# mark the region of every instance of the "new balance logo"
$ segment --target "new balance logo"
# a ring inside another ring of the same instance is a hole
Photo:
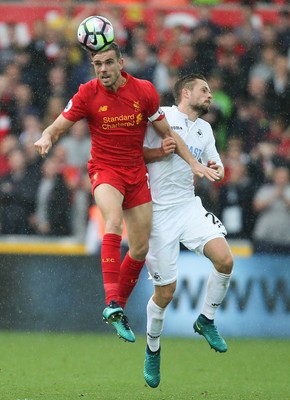
[[[105,106],[100,106],[98,112],[103,112],[107,111],[108,107],[107,105],[103,105]]]

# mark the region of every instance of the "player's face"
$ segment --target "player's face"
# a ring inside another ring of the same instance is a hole
[[[200,116],[206,114],[209,110],[210,105],[211,103],[212,95],[210,89],[208,85],[205,81],[197,79],[195,83],[191,92],[189,100],[189,103],[192,109],[197,112]]]
[[[115,90],[123,83],[123,78],[121,74],[121,71],[123,67],[123,60],[122,58],[118,60],[114,50],[109,50],[109,51],[96,54],[92,56],[92,64],[94,67],[95,72],[97,77],[103,86],[110,89]]]

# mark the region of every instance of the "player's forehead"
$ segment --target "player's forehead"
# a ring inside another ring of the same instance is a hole
[[[207,82],[202,79],[197,79],[196,81],[196,85],[200,88],[207,88],[209,91],[209,87]]]
[[[197,79],[195,85],[194,85],[197,89],[201,89],[205,90],[204,89],[210,92],[210,90],[209,86],[207,82],[201,79]]]
[[[92,61],[95,62],[106,62],[110,60],[117,61],[117,57],[115,51],[113,50],[109,50],[107,51],[101,52],[92,54]]]

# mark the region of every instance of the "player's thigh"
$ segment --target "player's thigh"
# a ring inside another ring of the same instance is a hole
[[[129,209],[124,210],[124,217],[126,225],[128,240],[129,247],[138,246],[145,242],[148,247],[148,242],[151,230],[152,224],[152,202],[148,202]]]
[[[224,237],[227,233],[224,226],[220,220],[213,214],[207,211],[203,206],[201,201],[199,197],[195,197],[192,201],[187,203],[184,207],[184,212],[181,217],[183,220],[183,230],[182,234],[181,241],[189,250],[194,251],[200,254],[203,254],[204,245],[210,240],[217,237]]]
[[[114,225],[121,225],[123,218],[123,212],[122,208],[123,196],[119,190],[109,184],[100,184],[95,188],[94,192],[94,196],[96,203],[100,210],[104,219],[106,225],[107,222]]]
[[[153,224],[149,244],[149,250],[146,259],[146,265],[154,284],[160,286],[167,285],[177,280],[177,262],[180,251],[180,244],[179,240],[180,236],[180,232],[182,229],[182,224],[179,225],[179,220],[175,218],[176,216],[175,210],[164,210],[153,213]]]
[[[218,271],[222,273],[229,274],[232,272],[233,264],[233,258],[231,250],[229,245],[225,238],[221,237],[217,237],[208,241],[204,246],[204,254],[214,265]]]

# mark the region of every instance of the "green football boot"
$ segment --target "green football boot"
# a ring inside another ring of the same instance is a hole
[[[144,370],[144,378],[146,382],[151,388],[155,388],[159,385],[160,381],[160,358],[161,348],[157,351],[156,352],[152,352],[147,344],[145,355]]]
[[[214,325],[213,321],[210,321],[203,316],[204,315],[199,315],[199,316],[193,325],[193,328],[195,332],[201,335],[206,339],[210,346],[212,348],[218,352],[222,353],[227,351],[227,345],[225,341],[220,335],[217,330],[216,326]]]
[[[126,341],[131,342],[135,342],[135,336],[128,323],[128,318],[124,315],[123,310],[115,301],[111,301],[109,305],[105,308],[102,314],[103,316],[103,320],[107,323],[112,325],[116,330],[118,336]]]

